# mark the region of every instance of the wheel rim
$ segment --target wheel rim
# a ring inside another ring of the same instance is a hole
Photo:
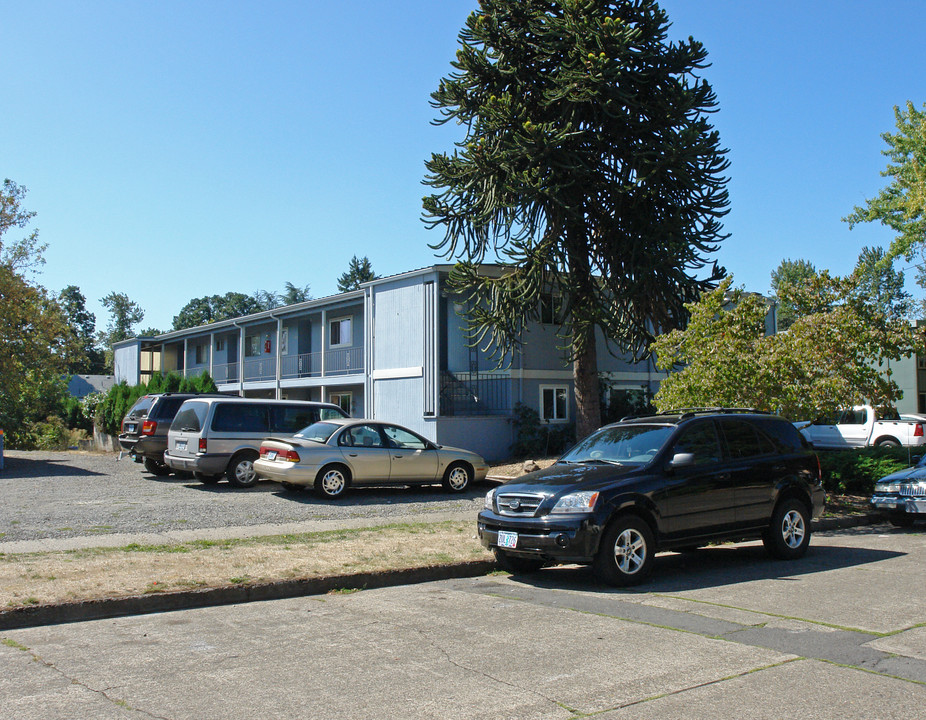
[[[632,575],[639,571],[646,561],[647,548],[645,540],[641,533],[632,528],[626,528],[618,537],[615,543],[614,552],[616,565],[623,574]]]
[[[242,460],[235,466],[235,477],[238,482],[244,484],[250,484],[256,480],[256,475],[253,466],[253,462],[250,460]]]
[[[322,482],[322,488],[327,495],[335,496],[339,494],[343,491],[345,484],[345,479],[342,473],[336,470],[328,471],[323,477]]]
[[[784,517],[782,523],[782,539],[788,547],[794,549],[799,547],[802,543],[805,536],[805,529],[803,516],[797,510],[790,510]]]
[[[455,490],[461,490],[465,488],[469,481],[469,476],[467,471],[461,467],[456,467],[449,473],[448,481],[451,488]]]

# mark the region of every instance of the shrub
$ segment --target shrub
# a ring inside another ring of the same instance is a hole
[[[70,432],[61,418],[54,416],[50,416],[44,421],[31,423],[21,430],[18,436],[17,448],[27,450],[67,450],[70,444]]]
[[[517,433],[517,439],[511,449],[514,457],[544,457],[560,454],[575,442],[575,425],[550,425],[541,423],[539,413],[532,408],[521,403],[516,403],[514,410],[515,417],[514,422]]]
[[[825,489],[830,493],[868,495],[873,491],[874,483],[881,478],[911,465],[913,460],[910,450],[906,448],[867,447],[858,449],[834,451],[818,451]]]

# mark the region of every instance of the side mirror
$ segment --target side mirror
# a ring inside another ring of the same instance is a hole
[[[695,455],[691,453],[676,453],[667,466],[672,469],[677,469],[693,465],[695,462]]]

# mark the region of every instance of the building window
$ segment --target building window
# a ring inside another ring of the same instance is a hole
[[[349,415],[351,414],[352,402],[352,392],[340,392],[338,393],[331,393],[329,396],[329,402],[337,405]]]
[[[245,355],[248,357],[255,357],[261,355],[260,346],[260,337],[256,335],[246,338],[245,347]]]
[[[568,386],[541,386],[540,391],[540,395],[541,417],[542,421],[550,423],[564,423],[568,422]]]
[[[289,328],[285,326],[281,328],[280,347],[280,351],[281,355],[289,355]]]
[[[562,325],[562,298],[558,295],[551,293],[542,293],[540,297],[540,322],[543,324],[558,325]]]
[[[217,352],[221,352],[225,350],[225,340],[223,339],[217,339],[215,343],[215,349]]]
[[[200,365],[204,364],[205,350],[205,345],[195,345],[195,364]]]
[[[352,317],[341,318],[330,320],[329,347],[348,346],[352,345],[352,335],[351,331],[352,325]]]

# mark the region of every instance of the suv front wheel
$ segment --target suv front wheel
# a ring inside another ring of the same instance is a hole
[[[811,536],[810,519],[807,507],[801,502],[795,499],[788,499],[778,504],[773,515],[769,528],[763,536],[763,543],[769,553],[776,558],[786,560],[796,559],[804,555],[807,550]]]
[[[651,572],[655,553],[655,545],[652,531],[647,523],[642,518],[632,515],[624,515],[611,522],[605,532],[593,563],[594,574],[602,581],[613,586],[628,586],[642,583]]]

